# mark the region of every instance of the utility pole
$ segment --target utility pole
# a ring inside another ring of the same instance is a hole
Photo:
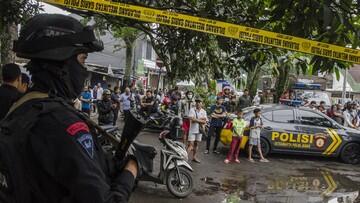
[[[346,96],[346,91],[347,77],[347,71],[348,73],[347,69],[345,69],[344,76],[343,86],[342,95],[342,104],[346,103],[345,102]]]

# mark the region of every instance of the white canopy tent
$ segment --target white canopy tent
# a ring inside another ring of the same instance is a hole
[[[190,80],[191,81],[181,81],[176,84],[176,86],[181,87],[195,87],[195,83]]]

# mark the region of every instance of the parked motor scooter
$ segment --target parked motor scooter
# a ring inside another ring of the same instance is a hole
[[[163,128],[163,124],[165,119],[167,119],[167,117],[165,113],[161,112],[157,112],[155,113],[154,113],[150,115],[151,119],[146,125],[145,128],[156,130],[162,130]]]
[[[174,115],[168,117],[164,124],[167,134],[161,133],[159,139],[164,146],[164,147],[160,152],[160,170],[158,174],[154,174],[153,162],[157,154],[156,148],[150,145],[143,144],[134,139],[133,143],[130,146],[127,154],[136,157],[139,169],[137,181],[148,181],[167,186],[169,192],[176,197],[181,198],[187,197],[192,192],[193,186],[193,180],[190,172],[193,171],[192,167],[187,163],[188,159],[188,155],[184,144],[175,140],[176,140],[177,129],[175,127],[177,126],[178,118]],[[107,152],[114,153],[116,147],[112,144],[114,143],[100,137],[98,137],[102,146]],[[120,134],[118,128],[113,126],[101,126],[104,130],[115,138],[121,140]]]
[[[163,130],[166,124],[167,119],[170,117],[174,117],[175,113],[169,110],[164,111],[162,110],[158,110],[157,112],[153,113],[149,116],[149,121],[145,126],[145,128],[161,130]]]
[[[164,131],[160,133],[159,140],[165,146],[160,152],[160,170],[158,174],[153,174],[153,162],[157,152],[153,146],[141,144],[135,140],[129,151],[132,154],[137,158],[141,173],[138,179],[140,181],[148,181],[166,185],[169,192],[180,199],[186,197],[192,192],[193,186],[193,181],[191,173],[193,170],[191,166],[187,163],[188,159],[188,154],[185,146],[182,142],[175,141],[178,137],[179,117],[171,112],[164,121]]]
[[[160,171],[157,175],[153,173],[153,163],[154,159],[157,154],[156,149],[152,146],[139,143],[135,140],[129,150],[129,153],[133,155],[137,158],[139,168],[141,172],[138,178],[139,181],[147,181],[154,182],[160,184],[166,185],[169,192],[176,197],[180,198],[184,198],[191,194],[193,187],[193,180],[190,171],[193,171],[192,167],[187,163],[188,155],[184,144],[183,143],[166,138],[163,136],[159,137],[160,142],[165,146],[160,152]]]
[[[160,113],[155,113],[150,115],[147,123],[145,127],[147,128],[160,130],[171,129],[171,136],[173,140],[178,139],[181,137],[181,132],[182,119],[172,111],[171,110],[167,110],[167,111]]]

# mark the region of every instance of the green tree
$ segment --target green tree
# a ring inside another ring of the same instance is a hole
[[[139,38],[142,33],[141,31],[135,28],[127,27],[125,27],[113,26],[112,29],[114,37],[119,38],[120,38],[124,41],[126,53],[126,63],[124,79],[124,85],[127,86],[129,85],[131,80],[131,75],[135,72],[131,71],[133,70],[132,66],[133,56],[133,52],[135,41]],[[118,48],[124,48],[120,45],[114,45]]]
[[[0,0],[0,60],[0,64],[10,63],[14,61],[14,55],[11,50],[12,48],[12,42],[17,36],[17,25],[24,22],[32,16],[38,13],[41,8],[39,2],[34,0]]]
[[[134,74],[132,63],[133,59],[133,54],[135,43],[138,38],[145,34],[140,30],[133,27],[127,26],[126,22],[130,24],[130,22],[128,19],[118,18],[113,18],[112,16],[104,15],[99,15],[92,18],[86,16],[82,21],[83,24],[88,24],[92,20],[94,21],[93,26],[95,31],[98,36],[105,35],[108,30],[114,37],[123,40],[124,44],[114,44],[115,52],[125,48],[126,58],[125,65],[124,84],[123,82],[124,88],[130,84],[132,74]]]
[[[342,46],[351,46],[355,48],[359,46],[360,28],[357,22],[358,20],[359,4],[357,1],[349,0],[344,0],[340,1],[334,0],[315,0],[291,1],[271,0],[269,4],[270,9],[268,17],[270,22],[266,26],[274,31],[328,43],[335,44]],[[322,72],[333,72],[338,68],[347,68],[352,64],[316,56],[312,56],[311,65],[313,65],[313,73]]]
[[[284,91],[288,89],[290,85],[290,82],[289,84],[291,74],[294,75],[306,74],[306,72],[308,69],[309,63],[309,59],[306,57],[302,56],[302,54],[289,52],[282,55],[283,56],[277,58],[277,62],[273,68],[272,67],[273,75],[276,79],[275,88],[274,102],[278,102],[280,97]]]
[[[140,30],[149,36],[155,50],[164,63],[168,71],[168,75],[171,80],[182,79],[195,79],[199,83],[211,79],[218,79],[226,77],[237,78],[243,73],[247,73],[247,85],[251,90],[253,95],[262,72],[274,69],[277,77],[288,77],[288,69],[290,68],[297,72],[310,66],[313,74],[320,72],[336,72],[338,68],[348,68],[350,64],[320,57],[301,54],[302,57],[306,57],[310,59],[309,63],[297,64],[297,53],[227,38],[171,27],[136,21],[115,16],[102,15],[109,24],[132,27]],[[265,0],[242,1],[238,0],[189,0],[179,1],[157,0],[149,1],[119,1],[127,3],[133,3],[165,10],[169,9],[173,11],[258,28],[339,45],[358,47],[359,43],[359,3],[352,0],[339,1],[335,0],[309,0],[299,1]],[[292,55],[296,57],[287,57],[286,64],[281,57],[286,55]],[[280,82],[276,85],[282,89],[287,85]]]

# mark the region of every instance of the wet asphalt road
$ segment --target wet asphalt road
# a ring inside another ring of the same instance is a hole
[[[156,185],[153,183],[140,182],[138,187],[131,198],[130,203],[173,203],[177,202],[188,203],[225,203],[248,202],[261,202],[302,203],[309,202],[348,203],[353,202],[360,203],[360,166],[348,165],[341,163],[336,159],[281,155],[269,155],[270,163],[251,163],[246,160],[245,153],[241,153],[240,164],[233,164],[225,165],[223,162],[227,152],[227,148],[220,147],[222,153],[218,155],[212,154],[207,155],[203,154],[205,142],[202,142],[200,150],[200,154],[201,164],[191,163],[193,169],[194,189],[192,194],[188,197],[184,199],[177,199],[170,194],[164,185]],[[139,141],[156,146],[160,150],[161,146],[157,138],[157,133],[143,132],[138,138]],[[159,170],[159,155],[154,164],[155,172]]]

